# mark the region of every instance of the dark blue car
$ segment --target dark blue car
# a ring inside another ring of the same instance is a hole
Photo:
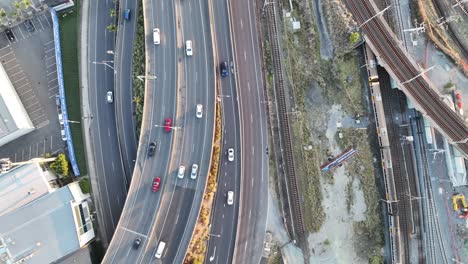
[[[228,66],[227,62],[223,62],[220,64],[220,68],[221,76],[223,77],[227,77],[229,73],[228,72]]]
[[[125,9],[124,14],[124,19],[126,20],[130,20],[130,16],[131,10],[129,9]]]

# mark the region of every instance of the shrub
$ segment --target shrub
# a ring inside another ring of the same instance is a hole
[[[59,154],[57,158],[50,166],[51,169],[58,174],[65,176],[68,176],[68,170],[69,170],[68,166],[68,162],[66,159],[65,155],[62,153],[60,154]]]
[[[353,44],[357,42],[359,40],[360,36],[358,32],[354,32],[350,35],[349,40],[352,44]]]
[[[85,178],[80,181],[79,180],[79,185],[83,193],[90,193],[90,184],[89,179]]]

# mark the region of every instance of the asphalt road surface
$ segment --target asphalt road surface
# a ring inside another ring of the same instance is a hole
[[[236,89],[233,68],[229,67],[229,76],[225,77],[220,77],[220,63],[226,61],[230,66],[233,61],[231,42],[228,7],[226,1],[212,1],[213,5],[214,26],[217,63],[218,71],[217,75],[220,92],[219,99],[222,103],[223,127],[224,127],[220,166],[218,176],[218,185],[213,208],[210,234],[208,244],[208,249],[205,261],[207,263],[232,263],[232,257],[234,246],[237,225],[239,200],[240,191],[240,158],[239,151],[240,149],[239,118]],[[235,197],[235,203],[231,206],[227,205],[226,194],[229,191],[234,191]],[[235,157],[233,162],[229,162],[226,153],[229,148],[235,149]]]
[[[118,135],[125,175],[129,183],[133,172],[136,157],[137,149],[136,130],[135,121],[133,114],[134,110],[133,103],[133,74],[132,70],[133,54],[133,50],[136,28],[138,1],[124,0],[120,0],[121,10],[130,9],[132,18],[128,21],[124,21],[123,12],[119,13],[119,28],[114,59],[115,63],[116,76],[115,91],[115,104]],[[145,75],[143,72],[141,75]]]
[[[235,61],[237,77],[238,96],[239,96],[241,148],[240,156],[241,160],[241,177],[239,215],[237,226],[237,232],[233,259],[233,263],[259,263],[261,258],[265,233],[268,204],[268,157],[266,153],[267,145],[267,124],[264,103],[262,72],[260,62],[261,58],[256,27],[256,10],[255,1],[241,0],[243,1],[229,1],[231,15]]]
[[[178,113],[177,124],[180,128],[177,132],[176,140],[166,188],[157,217],[149,244],[144,248],[145,254],[139,262],[148,263],[154,261],[154,255],[158,244],[161,240],[167,243],[161,259],[156,262],[169,263],[182,263],[196,222],[203,195],[209,168],[213,134],[214,114],[214,73],[210,31],[209,28],[207,3],[202,1],[176,1],[174,5],[176,16],[175,24],[177,24],[179,37],[178,55],[177,59],[178,63],[179,78]],[[185,40],[191,40],[193,44],[193,56],[185,56]],[[199,164],[199,169],[197,179],[190,179],[190,172],[192,164]],[[195,118],[196,104],[203,104],[203,115],[201,119]],[[180,165],[187,167],[184,178],[180,179],[176,177],[177,170]],[[161,12],[161,7],[156,7],[159,11],[160,16],[165,16],[167,12]]]
[[[168,117],[172,118],[174,126],[179,126],[180,121],[176,119],[176,104],[175,99],[178,92],[176,88],[177,73],[176,44],[176,33],[174,21],[174,11],[172,6],[163,1],[145,0],[143,6],[146,17],[147,36],[146,42],[150,64],[147,69],[148,75],[157,76],[156,80],[147,80],[147,87],[145,95],[144,116],[142,127],[143,133],[140,140],[134,172],[123,212],[117,230],[102,263],[141,263],[143,259],[152,249],[153,241],[150,237],[158,209],[163,195],[171,192],[170,176],[174,175],[173,169],[170,165],[173,138],[177,131],[165,132],[163,128],[164,119]],[[158,27],[161,32],[161,44],[156,46],[153,42],[151,32],[153,27]],[[161,177],[161,186],[159,192],[152,192],[152,182],[155,177]],[[155,155],[149,158],[147,154],[149,142],[157,142]],[[133,244],[136,238],[142,238],[142,243],[138,249],[133,249]],[[131,19],[135,19],[134,15]]]
[[[96,175],[91,175],[91,177],[95,177],[98,187],[94,192],[96,196],[95,200],[97,204],[97,213],[100,214],[99,220],[100,230],[104,237],[105,244],[111,239],[119,219],[122,209],[124,205],[127,192],[126,187],[126,181],[123,170],[117,139],[114,105],[106,103],[106,93],[113,90],[114,80],[114,70],[102,64],[95,64],[92,62],[101,62],[105,60],[113,60],[105,51],[114,49],[114,40],[115,34],[108,31],[105,27],[112,23],[113,19],[109,16],[101,15],[107,14],[114,5],[109,1],[89,1],[88,41],[88,57],[89,61],[88,68],[89,92],[90,110],[93,117],[90,121],[90,126],[91,140],[93,148],[95,169]]]

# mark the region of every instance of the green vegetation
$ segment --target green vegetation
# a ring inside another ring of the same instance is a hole
[[[115,17],[116,15],[116,10],[115,9],[111,9],[109,12],[110,17]]]
[[[455,84],[451,82],[448,82],[448,83],[443,86],[445,87],[443,87],[446,92],[449,92],[454,90],[455,88]]]
[[[83,193],[90,193],[91,189],[90,182],[88,178],[84,178],[79,181],[79,185]]]
[[[382,256],[378,255],[374,255],[369,258],[369,264],[383,264],[384,262],[384,260]]]
[[[133,53],[133,78],[134,100],[135,107],[136,129],[136,135],[139,139],[141,127],[143,112],[145,87],[144,86],[145,82],[138,79],[137,76],[146,75],[145,64],[145,40],[144,25],[142,5],[140,0],[138,6],[137,19],[137,23],[136,34]]]
[[[60,31],[60,35],[64,81],[67,105],[68,117],[71,120],[81,120],[81,102],[79,81],[78,48],[78,29],[79,23],[78,19],[80,10],[80,0],[75,0],[75,8],[74,12],[70,13],[65,17],[59,17]],[[70,124],[70,128],[75,152],[76,159],[81,175],[85,175],[87,174],[85,153],[82,135],[82,127],[78,124]]]
[[[357,43],[360,37],[360,34],[358,32],[355,32],[351,33],[351,34],[349,38],[350,43],[355,44],[353,43]]]
[[[50,168],[55,172],[60,175],[64,176],[64,177],[68,176],[69,173],[68,162],[66,159],[65,154],[62,153],[58,155],[57,159],[50,164]]]

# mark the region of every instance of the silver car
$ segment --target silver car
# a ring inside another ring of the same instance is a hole
[[[112,91],[108,91],[106,97],[107,104],[108,103],[113,103],[113,95]]]
[[[229,205],[233,205],[234,199],[234,192],[232,191],[228,191],[227,194],[227,204]]]
[[[191,175],[190,174],[191,179],[196,179],[197,177],[198,170],[198,166],[197,164],[193,164],[192,166]]]
[[[184,177],[185,172],[185,168],[184,166],[180,166],[178,170],[178,175],[177,173],[178,178],[183,179]]]
[[[234,161],[234,150],[233,148],[229,148],[228,151],[228,159],[230,162]]]
[[[196,109],[196,117],[200,119],[201,117],[202,119],[203,113],[203,105],[201,104],[197,104]]]

